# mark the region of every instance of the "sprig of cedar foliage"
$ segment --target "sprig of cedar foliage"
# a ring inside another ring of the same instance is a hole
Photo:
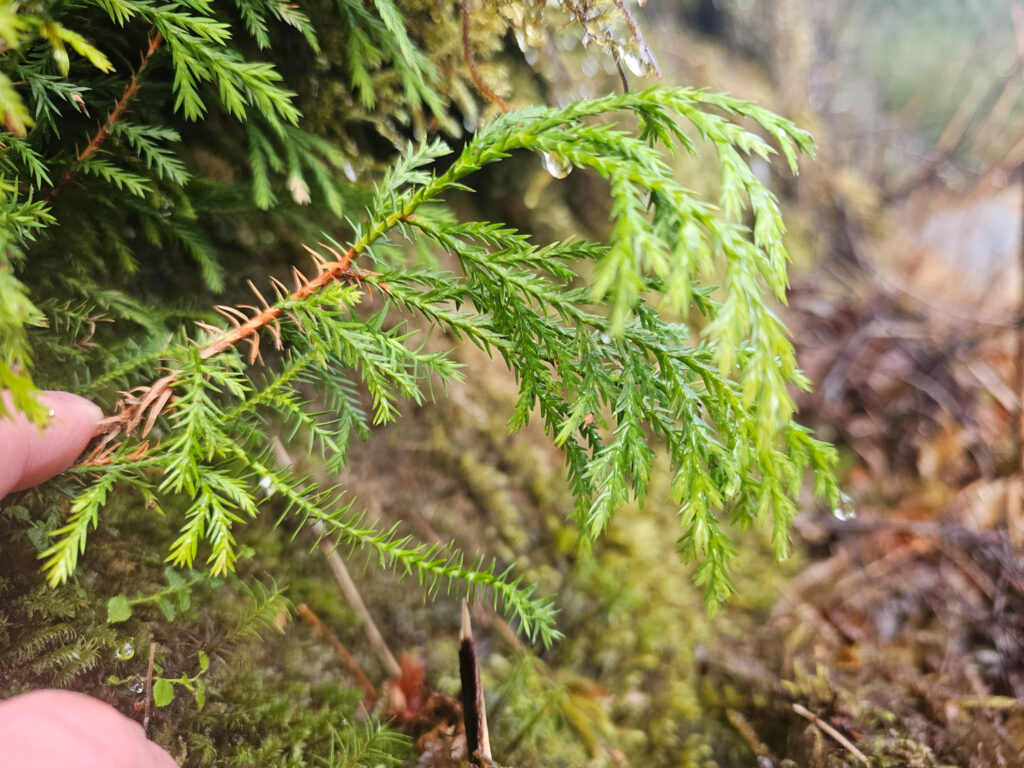
[[[198,266],[205,286],[215,292],[224,289],[224,254],[213,247],[202,215],[245,210],[240,192],[247,188],[250,207],[267,210],[283,197],[299,205],[322,202],[337,216],[350,189],[344,175],[347,157],[323,139],[298,127],[300,114],[274,63],[246,59],[235,26],[241,24],[262,50],[289,31],[300,36],[314,54],[320,49],[317,35],[303,9],[282,0],[242,0],[219,4],[203,0],[93,0],[72,4],[4,2],[0,2],[0,119],[6,129],[0,149],[0,385],[11,393],[15,407],[42,421],[45,415],[32,397],[31,350],[26,329],[45,326],[49,318],[30,298],[19,272],[29,245],[36,274],[52,269],[55,294],[86,302],[98,314],[160,330],[166,324],[153,317],[158,309],[101,286],[94,276],[112,270],[137,274],[143,253],[157,251],[165,262],[177,251]],[[229,187],[196,176],[182,145],[182,130],[219,112],[238,122],[238,128],[247,138],[251,184]],[[375,51],[352,77],[369,102],[397,53],[415,50],[403,28],[400,35],[378,19],[369,29],[351,31],[368,51]],[[431,107],[439,107],[429,67],[400,64],[400,82]],[[74,232],[75,263],[67,264],[66,244],[43,233],[59,221],[62,232]],[[77,29],[87,30],[113,48],[105,53]],[[394,3],[381,0],[395,19]],[[78,134],[83,125],[90,133],[84,142]]]
[[[374,247],[400,236],[425,240],[457,257],[462,274],[387,266],[381,274],[362,274],[364,285],[455,335],[502,355],[520,383],[521,396],[509,427],[519,429],[538,411],[548,431],[565,451],[582,537],[592,541],[605,529],[618,505],[645,495],[657,440],[668,452],[675,475],[672,490],[682,521],[680,548],[685,557],[703,561],[696,575],[713,606],[729,594],[727,569],[735,554],[718,518],[726,507],[741,521],[769,524],[778,556],[785,556],[795,495],[806,467],[817,471],[822,492],[831,496],[830,451],[793,422],[786,385],[802,383],[785,336],[757,288],[762,278],[781,292],[785,266],[778,206],[745,165],[733,162],[733,146],[768,157],[771,148],[760,139],[700,110],[706,104],[760,120],[790,155],[809,140],[788,123],[739,101],[687,89],[653,90],[576,104],[564,110],[535,109],[506,114],[483,129],[440,175],[426,170],[451,151],[439,140],[407,153],[382,183],[366,222],[359,226],[348,254],[372,257]],[[535,600],[493,570],[463,569],[457,555],[416,547],[347,515],[348,505],[275,468],[259,447],[267,441],[259,411],[268,410],[302,430],[327,453],[344,445],[359,416],[354,399],[335,421],[305,412],[294,388],[300,373],[314,371],[340,376],[355,371],[373,398],[375,423],[396,419],[398,397],[419,399],[430,376],[449,382],[460,374],[444,352],[424,353],[399,323],[386,327],[386,310],[367,318],[353,311],[365,294],[359,286],[333,281],[307,297],[280,294],[281,325],[263,331],[282,337],[289,354],[277,377],[257,387],[243,374],[244,362],[236,348],[206,360],[202,350],[217,344],[182,344],[167,361],[182,395],[167,409],[169,439],[140,463],[115,459],[76,504],[72,520],[47,554],[50,577],[57,582],[72,573],[86,527],[95,519],[111,476],[149,493],[183,494],[192,501],[169,559],[190,567],[205,539],[212,550],[207,560],[215,572],[231,569],[236,554],[232,527],[259,513],[261,483],[304,520],[317,520],[346,542],[376,551],[383,564],[412,572],[433,591],[439,580],[490,586],[502,608],[547,642],[553,637],[550,603]],[[609,178],[616,215],[611,243],[562,242],[539,247],[514,229],[479,222],[460,222],[429,205],[451,189],[464,189],[467,176],[517,149],[556,153]],[[682,115],[721,147],[725,217],[676,182],[655,147],[614,127],[585,119],[623,109],[635,111],[648,134],[668,143],[692,146],[671,115]],[[667,310],[683,311],[693,300],[710,321],[699,344],[687,325],[669,321],[647,301],[659,292]],[[717,255],[727,261],[725,296],[717,303],[692,283]],[[585,261],[594,263],[591,286],[577,284]],[[748,202],[755,220],[752,233],[740,218]],[[732,319],[739,313],[751,318],[745,327]],[[124,444],[118,456],[128,456],[136,445]]]
[[[40,67],[41,45],[18,28],[10,39],[21,53],[2,63],[32,85],[36,127],[22,139],[12,133],[0,160],[16,183],[0,207],[5,262],[0,267],[0,327],[5,333],[0,382],[16,393],[15,407],[31,407],[27,324],[42,322],[13,269],[28,248],[41,265],[60,264],[58,290],[76,300],[45,304],[64,329],[91,328],[101,310],[129,337],[99,352],[100,374],[83,388],[95,394],[153,379],[155,362],[165,374],[159,383],[134,389],[124,422],[165,435],[156,446],[129,436],[98,463],[77,468],[90,479],[43,557],[52,584],[70,579],[109,495],[116,489],[179,515],[182,523],[167,559],[190,568],[201,555],[216,574],[234,568],[238,527],[268,507],[294,528],[313,523],[335,542],[376,556],[382,566],[413,577],[429,591],[483,589],[526,633],[547,643],[556,638],[553,604],[494,563],[465,557],[453,547],[427,547],[354,513],[342,494],[276,465],[268,446],[278,423],[335,467],[343,461],[351,436],[367,429],[355,382],[370,394],[374,424],[396,420],[403,400],[424,401],[433,386],[462,376],[446,351],[429,351],[401,315],[412,316],[502,357],[519,383],[520,398],[508,426],[517,431],[536,414],[565,454],[581,540],[591,543],[608,527],[616,507],[647,492],[655,450],[665,450],[674,473],[671,493],[680,510],[679,552],[701,563],[696,574],[712,608],[729,594],[728,567],[736,557],[721,519],[769,526],[778,556],[785,556],[796,491],[807,468],[816,472],[818,492],[835,501],[831,451],[794,422],[789,386],[805,386],[784,330],[764,294],[784,300],[787,261],[777,200],[749,169],[747,158],[781,152],[795,173],[797,153],[811,151],[811,138],[788,122],[746,102],[689,88],[660,89],[504,114],[484,126],[457,154],[439,139],[410,148],[390,167],[346,246],[329,246],[318,256],[316,278],[298,275],[294,292],[279,284],[243,308],[220,308],[234,326],[221,331],[203,317],[204,334],[160,333],[181,317],[112,291],[93,278],[112,264],[138,270],[137,248],[174,243],[198,265],[209,287],[220,288],[224,256],[207,238],[194,204],[202,195],[181,156],[166,113],[167,85],[142,82],[126,114],[110,125],[102,166],[91,165],[57,134],[66,110],[87,92]],[[189,120],[206,119],[214,103],[229,117],[245,120],[254,204],[271,207],[282,189],[299,203],[311,193],[303,174],[310,170],[330,210],[341,213],[343,156],[300,128],[289,92],[272,65],[246,61],[212,3],[98,0],[111,25],[138,25],[165,41],[146,72],[171,67],[170,110]],[[512,228],[489,222],[457,221],[443,204],[446,193],[467,189],[473,173],[520,150],[553,157],[606,178],[613,201],[609,242],[568,241],[539,245]],[[377,51],[361,64],[375,68],[392,59],[409,101],[439,109],[428,63],[413,47],[393,3],[378,0],[372,15],[361,3],[341,2],[351,40]],[[717,199],[708,199],[676,182],[665,153],[696,152],[698,138],[714,147],[722,176]],[[261,49],[274,19],[292,27],[315,49],[316,34],[299,9],[271,0],[238,0],[238,15]],[[452,255],[460,270],[393,264],[387,255],[406,241]],[[83,235],[71,270],[57,234],[33,247],[31,237],[53,224],[53,210],[67,229]],[[254,377],[237,342],[245,341],[251,358],[262,350],[280,348],[261,378]],[[59,169],[73,181],[50,205],[37,200]],[[67,203],[79,184],[90,190],[103,215]],[[352,66],[353,86],[367,103],[370,72]],[[370,316],[359,308],[369,292],[379,293],[387,307]],[[717,295],[700,283],[722,269],[724,284]],[[603,118],[624,115],[640,129],[632,133]],[[755,122],[773,144],[736,122]],[[309,401],[309,384],[326,410]],[[10,98],[0,109],[20,115]],[[700,325],[682,321],[693,309]]]

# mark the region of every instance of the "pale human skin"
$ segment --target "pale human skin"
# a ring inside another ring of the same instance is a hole
[[[0,418],[0,500],[12,491],[25,490],[41,483],[62,472],[74,463],[92,437],[96,424],[104,417],[100,408],[86,399],[67,392],[43,391],[38,398],[51,412],[50,422],[44,430],[33,424],[21,413],[14,410],[9,394],[5,392],[1,394],[8,413],[13,413],[13,418]]]
[[[38,690],[0,702],[0,753],[3,764],[23,768],[178,768],[168,753],[147,739],[141,725],[123,715],[110,705],[84,694],[59,690]]]
[[[0,764],[28,768],[176,768],[176,764],[169,754],[148,739],[140,725],[106,703],[80,693],[60,690],[38,690],[0,702]],[[30,488],[62,472],[74,463],[90,440],[103,414],[97,405],[68,392],[42,392],[39,399],[51,410],[50,424],[43,430],[16,412],[13,419],[0,417],[0,508],[9,493]],[[4,403],[12,413],[10,397],[3,392]]]

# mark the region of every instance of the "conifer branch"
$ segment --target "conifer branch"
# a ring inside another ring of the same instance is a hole
[[[52,584],[70,577],[110,490],[120,482],[148,498],[181,495],[182,524],[169,559],[187,566],[209,544],[208,566],[217,574],[234,568],[237,527],[258,514],[267,492],[282,498],[291,515],[378,557],[385,567],[412,575],[431,594],[441,585],[489,588],[504,612],[546,643],[557,637],[552,606],[493,562],[465,563],[459,550],[420,545],[338,511],[322,511],[330,496],[255,456],[267,442],[266,416],[293,427],[338,465],[352,433],[368,428],[353,387],[360,381],[372,399],[374,423],[397,419],[399,397],[422,403],[432,382],[459,378],[459,367],[442,352],[425,352],[393,312],[401,309],[502,356],[521,388],[509,428],[516,430],[538,416],[565,456],[577,524],[585,542],[601,535],[622,503],[645,499],[658,450],[665,450],[672,470],[671,496],[680,506],[680,553],[701,563],[696,575],[713,607],[729,593],[728,568],[736,553],[723,526],[725,515],[770,526],[776,553],[785,555],[794,497],[805,468],[816,471],[819,491],[831,498],[837,493],[829,469],[835,457],[790,421],[795,407],[786,387],[806,384],[769,297],[785,298],[787,258],[778,203],[747,165],[748,156],[781,153],[795,172],[797,153],[812,151],[811,137],[786,121],[746,102],[693,89],[677,88],[622,94],[551,108],[511,110],[487,124],[455,154],[440,140],[407,150],[382,179],[347,248],[324,245],[328,257],[314,251],[315,277],[293,270],[294,288],[272,277],[273,297],[253,288],[252,303],[216,306],[227,327],[198,323],[210,336],[196,341],[182,334],[164,348],[159,378],[124,393],[114,416],[105,421],[91,459],[99,478],[81,494],[44,557]],[[452,190],[468,190],[467,177],[519,150],[597,173],[610,182],[612,230],[608,244],[561,242],[539,247],[514,229],[484,222],[459,222],[437,204]],[[268,168],[277,172],[270,133],[288,141],[297,115],[275,72],[225,49],[229,25],[139,2],[129,6],[157,26],[173,56],[175,95],[186,119],[200,119],[206,108],[198,87],[215,83],[227,113],[240,117],[259,110],[272,130],[247,130],[258,204],[270,200]],[[147,194],[152,178],[100,163],[98,154],[108,135],[124,136],[124,146],[139,149],[163,184],[182,185],[184,170],[159,153],[178,134],[123,121],[127,103],[139,91],[136,77],[98,135],[80,155],[81,168],[130,195]],[[355,267],[355,260],[400,237],[452,255],[458,272],[383,266],[380,274]],[[721,187],[710,199],[680,185],[665,160],[666,152],[697,151],[688,131],[716,148]],[[701,343],[694,343],[695,328],[669,321],[647,301],[658,293],[682,317],[695,308],[707,318]],[[258,359],[263,338],[285,353],[283,365],[260,383],[246,371]],[[114,364],[116,380],[158,358],[135,347]],[[388,305],[370,317],[356,311],[366,283],[387,294]],[[117,441],[122,432],[148,434],[160,422],[165,438],[154,446]],[[331,414],[313,413],[298,384],[313,382]],[[697,281],[715,274],[722,263],[726,280],[716,302]],[[631,112],[640,128],[632,134],[599,116]],[[737,123],[749,118],[774,140],[772,144]],[[470,4],[463,4],[463,42],[468,42]],[[155,238],[174,231],[152,225]]]
[[[271,306],[252,282],[249,286],[262,304],[262,309],[245,305],[252,313],[251,317],[234,307],[220,305],[215,309],[234,325],[233,329],[225,331],[206,326],[220,335],[199,350],[199,359],[208,360],[245,341],[250,344],[249,364],[259,357],[259,332],[267,328],[273,329],[278,349],[282,348],[278,321],[288,313],[285,308],[289,303],[300,302],[313,296],[326,286],[340,281],[359,282],[374,273],[353,268],[350,263],[355,254],[354,248],[341,255],[330,247],[324,246],[338,259],[329,263],[311,249],[307,249],[314,257],[318,273],[316,277],[308,279],[297,270],[293,270],[297,285],[294,290],[286,294],[282,291],[280,281],[273,282],[279,301]],[[145,420],[141,436],[146,437],[172,396],[182,370],[174,369],[151,385],[137,387],[126,394],[115,408],[115,415],[102,421],[97,427],[95,447],[83,458],[83,463],[95,463],[100,454],[111,451],[110,444],[119,433],[129,434]]]
[[[151,58],[161,46],[164,38],[158,30],[149,40],[148,48],[143,52],[139,67],[131,76],[120,97],[104,122],[90,141],[77,155],[76,162],[82,163],[101,149],[116,124],[121,120],[128,105],[140,88],[139,76],[147,69]],[[46,201],[52,203],[78,174],[77,168],[71,167],[66,170],[58,182],[47,195]]]
[[[354,246],[340,256],[334,249],[327,248],[338,258],[333,262],[317,261],[318,275],[311,279],[307,279],[295,269],[293,273],[298,284],[294,290],[286,295],[278,295],[282,302],[294,302],[303,300],[312,296],[325,286],[343,280],[355,282],[363,278],[363,272],[351,268],[352,259],[357,255]],[[286,312],[281,303],[271,306],[266,303],[261,294],[256,290],[257,297],[263,300],[264,308],[251,317],[203,347],[199,355],[201,359],[209,359],[244,340],[255,337],[261,330],[277,323]],[[316,258],[316,253],[308,249]]]

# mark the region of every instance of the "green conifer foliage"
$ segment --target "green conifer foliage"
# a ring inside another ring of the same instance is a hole
[[[313,528],[320,536],[416,580],[427,593],[481,590],[530,637],[548,643],[558,638],[554,605],[506,565],[447,546],[426,545],[364,517],[355,498],[288,469],[273,450],[320,455],[329,471],[343,462],[350,439],[441,393],[463,374],[448,352],[454,343],[471,343],[502,359],[515,376],[521,394],[507,424],[513,432],[537,418],[565,457],[581,542],[592,542],[613,523],[615,509],[646,494],[656,451],[669,458],[681,556],[701,562],[696,577],[712,609],[730,594],[728,569],[735,556],[725,523],[766,525],[778,557],[786,555],[795,496],[809,468],[819,493],[835,503],[831,450],[794,422],[790,388],[807,386],[771,301],[785,301],[787,258],[778,201],[751,170],[748,159],[781,155],[791,172],[813,145],[809,135],[763,108],[726,96],[688,88],[650,89],[551,107],[518,108],[492,117],[459,145],[451,109],[480,77],[470,56],[425,48],[430,31],[468,26],[468,6],[353,0],[323,3],[99,0],[0,4],[0,114],[5,124],[0,160],[0,384],[39,419],[32,382],[75,390],[104,403],[110,416],[90,455],[72,471],[83,483],[41,557],[51,586],[72,578],[113,493],[172,517],[179,533],[167,545],[167,561],[186,569],[202,563],[217,575],[234,570],[243,524],[265,512]],[[481,168],[529,152],[560,176],[573,169],[603,177],[612,199],[610,238],[543,243],[499,222],[459,220],[445,202],[449,193],[475,189]],[[307,131],[296,102],[310,100],[305,79],[285,76],[302,70],[344,72],[330,84],[341,119],[373,119],[380,136],[404,146],[375,176],[358,143]],[[649,69],[654,61],[628,15],[621,17],[622,44],[607,18],[569,2],[553,10],[630,67]],[[703,196],[674,179],[668,157],[710,146],[721,176],[717,193]],[[526,43],[546,19],[539,2],[478,9],[498,40],[508,25]],[[313,265],[278,272],[301,240],[309,242]],[[428,344],[423,329],[442,331],[449,345]],[[621,13],[623,3],[597,3],[603,15]],[[414,15],[429,32],[413,33]]]

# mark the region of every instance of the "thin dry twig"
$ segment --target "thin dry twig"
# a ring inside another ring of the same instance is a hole
[[[462,599],[462,616],[459,653],[463,711],[467,745],[470,762],[476,765],[490,765],[492,758],[484,698],[472,631],[470,615],[467,601]]]
[[[797,714],[807,719],[814,725],[822,731],[830,736],[843,747],[859,761],[866,766],[870,766],[870,762],[866,755],[861,751],[845,736],[827,722],[797,702],[791,705],[793,711]]]
[[[368,710],[372,708],[378,697],[378,692],[361,667],[336,634],[327,627],[319,617],[303,602],[296,608],[299,616],[313,626],[315,630],[323,634],[332,646],[342,664],[352,675],[363,689],[365,694],[364,704]]]
[[[152,707],[152,685],[155,659],[156,643],[151,641],[149,651],[146,677],[144,690],[145,712],[143,722],[143,730],[148,733],[148,727],[151,715]]]
[[[349,604],[359,616],[368,640],[382,664],[392,678],[399,678],[402,672],[401,667],[388,646],[363,600],[342,558],[335,549],[331,548],[325,552],[325,556],[342,592]],[[294,461],[279,440],[274,439],[272,449],[278,462],[285,467],[293,466]],[[320,521],[313,520],[310,525],[319,542],[327,535],[326,529]]]
[[[766,760],[768,765],[775,766],[776,761],[770,750],[758,737],[753,727],[745,717],[735,709],[730,708],[726,710],[726,717],[733,727],[759,759],[760,765],[764,765]]]
[[[618,53],[615,53],[614,58],[615,63],[624,93],[629,93],[631,92],[629,81],[624,68],[621,57]]]
[[[463,57],[473,82],[480,93],[504,113],[510,111],[510,105],[485,83],[481,75],[474,57],[470,40],[470,30],[471,0],[461,0],[461,22]]]
[[[1008,696],[1003,696],[993,695],[989,696],[967,697],[953,699],[957,705],[966,709],[983,709],[1018,710],[1024,710],[1024,700]]]
[[[401,667],[389,648],[363,600],[342,558],[334,549],[326,552],[328,563],[345,598],[361,619],[366,636],[379,659],[391,677],[396,678],[401,675]],[[313,532],[319,537],[323,536],[327,533],[319,521],[312,521]]]
[[[162,33],[158,32],[149,41],[147,49],[143,52],[139,67],[131,76],[122,94],[102,125],[85,148],[77,154],[77,161],[81,162],[99,151],[109,136],[113,126],[120,121],[129,103],[139,89],[140,85],[139,77],[147,67],[151,58],[163,43]],[[78,173],[74,168],[68,168],[58,182],[46,196],[46,202],[52,202],[65,189]]]

